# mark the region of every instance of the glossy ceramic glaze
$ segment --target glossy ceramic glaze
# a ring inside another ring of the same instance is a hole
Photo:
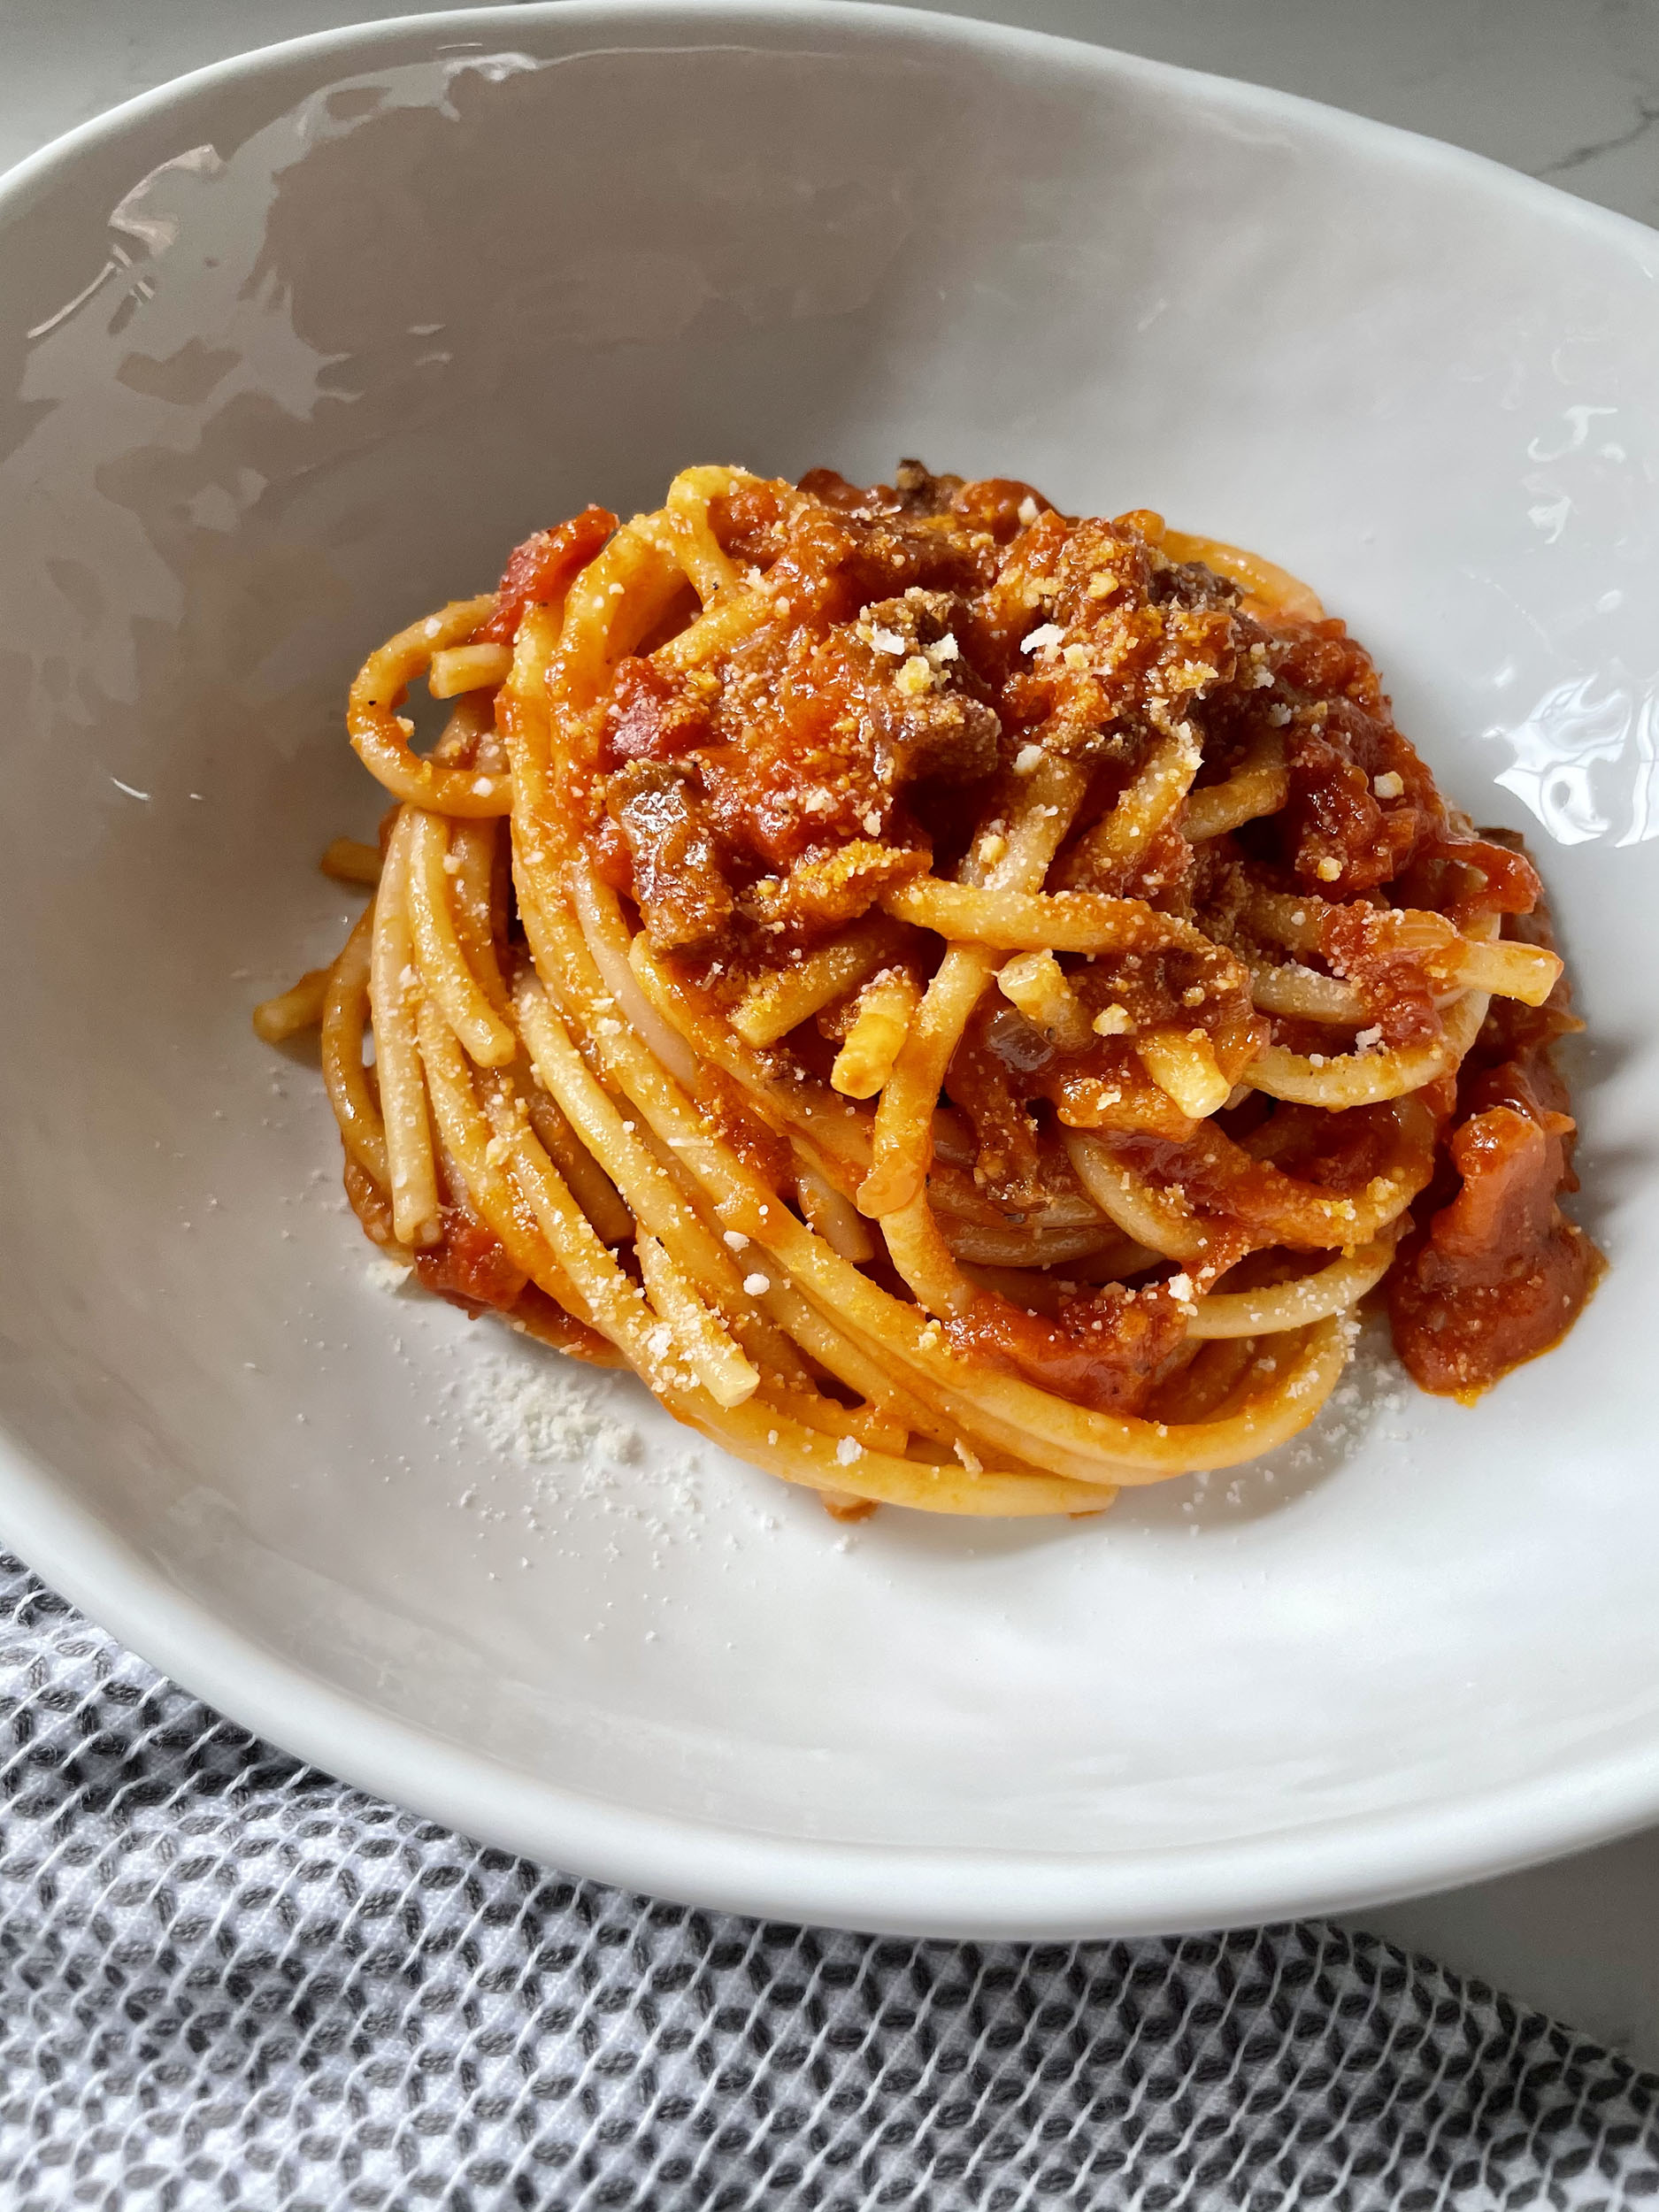
[[[594,5],[572,0],[334,34],[188,79],[61,142],[0,187],[0,665],[5,676],[0,928],[7,1178],[0,1237],[0,1534],[142,1653],[278,1742],[477,1835],[651,1891],[780,1915],[918,1931],[1084,1932],[1254,1920],[1453,1881],[1582,1841],[1659,1812],[1659,1451],[1655,1446],[1659,766],[1659,237],[1462,155],[1279,96],[1009,32],[872,9]],[[250,1002],[334,949],[356,902],[313,872],[327,836],[373,828],[378,796],[342,743],[340,698],[365,647],[429,604],[487,586],[513,539],[593,498],[627,511],[692,458],[877,476],[912,452],[943,468],[1027,476],[1072,509],[1151,505],[1307,574],[1378,653],[1404,726],[1471,810],[1535,836],[1592,1029],[1577,1058],[1587,1217],[1614,1268],[1571,1343],[1471,1411],[1411,1394],[1383,1360],[1360,1372],[1308,1439],[1257,1469],[1135,1494],[1096,1525],[956,1526],[888,1512],[856,1530],[676,1430],[623,1380],[547,1417],[547,1357],[371,1276],[312,1063],[254,1043]]]

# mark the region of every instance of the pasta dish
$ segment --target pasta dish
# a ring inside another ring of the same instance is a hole
[[[1402,1361],[1423,1388],[1469,1398],[1563,1337],[1601,1264],[1557,1202],[1572,1188],[1573,1124],[1551,1048],[1572,1018],[1534,870],[1516,837],[1471,826],[1396,727],[1370,657],[1302,583],[1261,558],[1133,511],[1110,520],[1064,516],[1024,483],[939,476],[905,462],[892,486],[862,489],[822,469],[795,484],[711,465],[683,472],[658,511],[626,522],[595,506],[514,550],[497,590],[419,618],[370,656],[349,695],[349,740],[393,800],[377,847],[339,841],[323,865],[373,893],[338,957],[256,1014],[273,1041],[317,1023],[351,1205],[370,1239],[411,1262],[427,1287],[586,1360],[632,1368],[679,1419],[851,1516],[881,1502],[979,1515],[1093,1514],[1126,1486],[1252,1460],[1309,1424],[1349,1358],[1360,1301],[1379,1290]],[[448,718],[421,750],[406,695],[421,683]]]

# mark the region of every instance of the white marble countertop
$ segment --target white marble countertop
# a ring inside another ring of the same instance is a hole
[[[1273,85],[1457,142],[1659,226],[1659,0],[955,0],[955,12],[1091,39],[1151,57]],[[1659,1829],[1529,1873],[1355,1916],[1354,1923],[1426,1952],[1659,2068]],[[393,8],[355,0],[0,0],[0,169],[58,134],[172,76],[243,50],[368,17],[434,12],[434,0],[406,0]]]

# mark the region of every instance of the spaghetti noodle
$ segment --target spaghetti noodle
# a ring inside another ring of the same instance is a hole
[[[1600,1261],[1556,1202],[1571,1187],[1572,1125],[1549,1048],[1572,1021],[1531,864],[1512,838],[1474,833],[1395,727],[1369,658],[1297,580],[1246,552],[1168,530],[1156,514],[1068,518],[1020,483],[941,478],[905,463],[894,487],[863,490],[823,470],[794,485],[715,466],[686,471],[659,511],[623,524],[595,507],[515,551],[497,591],[419,619],[369,657],[349,697],[350,741],[394,799],[377,849],[337,841],[324,866],[373,896],[336,961],[257,1011],[269,1040],[316,1022],[357,1217],[433,1289],[595,1363],[630,1365],[677,1417],[849,1515],[882,1502],[984,1515],[1097,1512],[1123,1487],[1250,1460],[1310,1422],[1347,1361],[1359,1300],[1383,1285],[1404,1363],[1425,1388],[1469,1395],[1560,1339],[1588,1294]],[[451,710],[435,747],[418,753],[404,695],[419,680]]]

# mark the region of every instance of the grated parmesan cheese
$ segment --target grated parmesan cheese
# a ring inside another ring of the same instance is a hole
[[[502,1454],[525,1465],[549,1460],[574,1462],[595,1456],[626,1463],[639,1458],[641,1440],[635,1426],[618,1417],[605,1404],[606,1387],[582,1378],[567,1362],[541,1356],[531,1362],[501,1354],[480,1360],[469,1379],[465,1399],[469,1428]]]

